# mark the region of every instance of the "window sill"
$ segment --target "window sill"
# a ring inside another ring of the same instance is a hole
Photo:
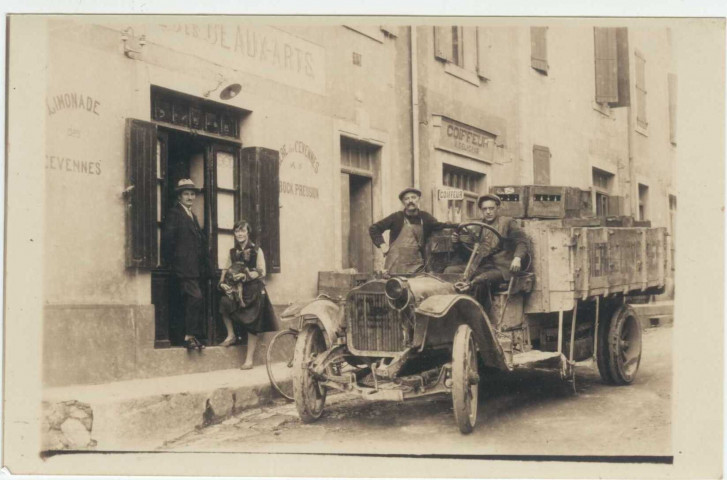
[[[635,131],[640,134],[646,137],[649,137],[647,128],[645,128],[637,124],[635,126]],[[648,128],[648,123],[647,126]]]
[[[592,101],[592,106],[594,110],[605,116],[611,119],[613,115],[612,110],[607,103],[600,104],[595,101]]]
[[[444,68],[445,72],[450,74],[467,82],[475,86],[480,87],[480,78],[478,74],[474,72],[471,72],[457,65],[450,62],[446,62]]]

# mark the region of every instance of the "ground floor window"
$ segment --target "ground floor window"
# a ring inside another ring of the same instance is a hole
[[[485,181],[486,175],[482,173],[454,166],[447,164],[443,164],[443,177],[442,182],[443,186],[460,189],[464,192],[464,200],[448,200],[447,207],[447,221],[454,222],[460,222],[467,219],[472,219],[477,217],[477,207],[476,202],[479,192],[485,192]]]
[[[612,202],[611,196],[612,186],[614,179],[614,175],[608,172],[593,167],[592,179],[594,190],[596,215],[599,217],[605,217],[616,214],[611,206]]]

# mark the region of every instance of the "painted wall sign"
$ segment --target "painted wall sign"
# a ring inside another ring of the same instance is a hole
[[[281,168],[286,161],[288,162],[289,168],[299,170],[303,168],[303,164],[308,163],[313,170],[317,175],[320,164],[315,153],[313,152],[312,148],[302,141],[296,141],[289,145],[283,145],[280,149],[280,162]]]
[[[279,190],[281,194],[286,194],[293,195],[315,199],[319,199],[319,191],[317,187],[307,186],[308,185],[295,184],[285,181],[279,181]]]
[[[460,154],[490,163],[493,161],[493,153],[495,148],[494,135],[485,131],[449,119],[445,117],[441,117],[441,125],[436,147],[445,150]]]
[[[448,187],[440,187],[438,190],[438,200],[464,200],[464,191],[461,189],[452,188]]]
[[[174,50],[194,54],[202,58],[258,75],[264,78],[320,94],[325,93],[325,50],[320,46],[276,28],[259,25],[251,25],[187,23],[183,24],[163,24],[151,27],[146,37],[153,42],[165,45]]]
[[[45,169],[78,174],[95,175],[101,175],[101,164],[98,162],[93,162],[52,155],[46,155],[46,160]]]
[[[67,92],[54,95],[46,99],[47,110],[49,115],[53,115],[58,112],[64,110],[84,110],[95,115],[100,116],[99,110],[100,102],[94,98],[88,95],[81,93]]]

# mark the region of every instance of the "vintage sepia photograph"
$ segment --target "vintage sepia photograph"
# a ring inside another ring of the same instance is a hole
[[[723,197],[724,157],[703,157],[715,166],[715,184],[684,183],[677,166],[688,157],[682,142],[683,80],[690,86],[702,74],[724,112],[724,19],[413,17],[255,17],[226,15],[8,15],[8,67],[7,230],[34,218],[38,234],[17,241],[28,251],[22,258],[7,245],[6,282],[19,275],[28,311],[6,304],[6,355],[16,348],[13,323],[33,323],[37,367],[6,359],[6,401],[27,403],[38,428],[25,450],[51,473],[81,473],[72,466],[113,454],[222,454],[269,455],[265,462],[285,462],[292,454],[410,461],[496,461],[600,463],[669,469],[682,452],[675,421],[680,380],[675,377],[678,326],[700,323],[676,314],[675,304],[699,300],[681,295],[686,278],[677,281],[677,251],[723,235],[676,228],[684,189]],[[700,75],[686,52],[694,31],[706,31],[715,67]],[[15,396],[9,382],[20,376],[39,383],[38,398]],[[32,177],[13,176],[18,165],[38,161]],[[327,475],[380,477],[379,471],[343,471]],[[258,468],[237,475],[280,475],[281,470]],[[13,441],[12,424],[5,415],[5,445]],[[7,369],[24,365],[27,372],[8,378]],[[487,472],[463,471],[453,476],[488,476]],[[721,452],[721,412],[716,437]],[[411,476],[389,470],[383,476]]]

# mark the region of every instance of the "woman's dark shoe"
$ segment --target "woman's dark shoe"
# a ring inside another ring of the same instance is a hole
[[[196,349],[200,351],[205,348],[207,347],[199,341],[194,337],[191,338],[185,341],[185,346],[188,350],[192,350]]]

